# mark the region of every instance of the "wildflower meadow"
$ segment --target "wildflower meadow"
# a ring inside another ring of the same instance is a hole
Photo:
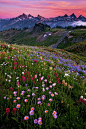
[[[81,61],[77,65],[76,61],[76,57],[74,60],[70,53],[68,54],[64,51],[60,49],[59,50],[53,49],[53,51],[46,47],[19,46],[15,44],[11,44],[11,45],[4,43],[0,43],[0,128],[3,129],[86,129],[86,62]]]

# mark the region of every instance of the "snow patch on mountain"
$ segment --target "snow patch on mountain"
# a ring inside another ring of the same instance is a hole
[[[44,38],[45,37],[48,35],[44,34]]]

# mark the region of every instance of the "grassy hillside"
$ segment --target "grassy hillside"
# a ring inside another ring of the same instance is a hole
[[[48,37],[45,41],[39,42],[36,41],[37,37],[43,33],[43,32],[37,34],[30,32],[23,31],[11,30],[11,32],[10,34],[8,30],[7,34],[5,30],[5,32],[3,31],[4,32],[0,32],[0,39],[3,41],[5,41],[11,44],[15,44],[14,43],[18,44],[31,45],[36,46],[34,45],[40,46],[45,45],[43,46],[48,46],[52,44],[57,42],[60,37],[58,36],[52,36]]]
[[[33,29],[19,30],[11,30],[13,29],[6,31],[4,31],[0,32],[0,39],[1,41],[5,41],[11,44],[15,44],[13,43],[20,44],[28,45],[39,46],[49,46],[58,42],[58,40],[64,35],[61,33],[65,32],[65,31],[65,29],[61,29],[55,28],[56,29],[47,28],[43,31],[38,32],[37,29],[33,31]],[[76,30],[72,30],[71,32],[67,30],[66,31],[67,31],[69,32],[68,34],[61,43],[58,44],[57,48],[63,49],[73,45],[77,43],[78,42],[80,42],[86,40],[86,29],[74,29]],[[36,40],[40,35],[44,33],[45,32],[50,32],[54,34],[54,33],[58,32],[61,34],[58,34],[48,37],[46,40],[38,42]],[[40,30],[39,28],[38,30]]]
[[[65,48],[65,50],[72,52],[76,52],[77,53],[86,51],[86,40],[83,41],[79,43],[77,43],[69,47]]]
[[[44,32],[48,32],[46,31],[54,33],[58,31],[63,31],[60,29],[61,30],[57,29],[49,29],[47,28],[46,30],[42,32],[38,32],[32,31],[29,32],[29,29],[25,30],[11,30],[0,32],[0,39],[1,41],[5,41],[11,44],[14,44],[15,43],[19,45],[24,44],[24,45],[28,45],[32,46],[30,45],[35,46],[44,46],[42,45],[47,46],[53,45],[52,44],[57,42],[62,35],[58,36],[60,35],[51,36],[46,39],[46,40],[38,42],[36,41],[37,37],[44,33]]]
[[[82,60],[86,61],[86,39],[85,41],[78,43],[75,44],[69,47],[65,48],[65,50],[66,50],[73,53],[77,54]]]
[[[70,33],[70,30],[68,36],[66,36],[62,42],[56,47],[62,49],[63,49],[71,46],[79,42],[86,40],[86,29],[74,29],[76,30],[72,30]]]
[[[80,60],[78,55],[74,54],[71,54],[71,53],[61,49],[53,49],[46,47],[27,46],[3,43],[4,44],[0,43],[0,99],[0,128],[7,129],[22,129],[26,128],[33,129],[40,129],[38,128],[45,129],[85,129],[86,127],[86,120],[85,122],[86,114],[86,62],[84,62]]]

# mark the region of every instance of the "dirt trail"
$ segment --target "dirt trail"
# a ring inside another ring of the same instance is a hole
[[[47,47],[56,48],[57,48],[58,44],[64,40],[64,38],[69,34],[67,33],[69,32],[65,31],[64,35],[60,38],[56,44],[53,44]]]

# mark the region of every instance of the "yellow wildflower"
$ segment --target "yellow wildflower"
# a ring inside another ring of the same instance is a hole
[[[49,67],[49,70],[52,70],[52,67]]]
[[[42,56],[40,56],[41,61],[42,60]]]
[[[65,85],[63,86],[67,86],[67,82],[63,84]]]
[[[60,102],[63,103],[63,101]]]
[[[62,84],[66,83],[65,82],[65,80],[62,80]]]
[[[12,96],[11,94],[9,98],[10,98],[11,100]]]

